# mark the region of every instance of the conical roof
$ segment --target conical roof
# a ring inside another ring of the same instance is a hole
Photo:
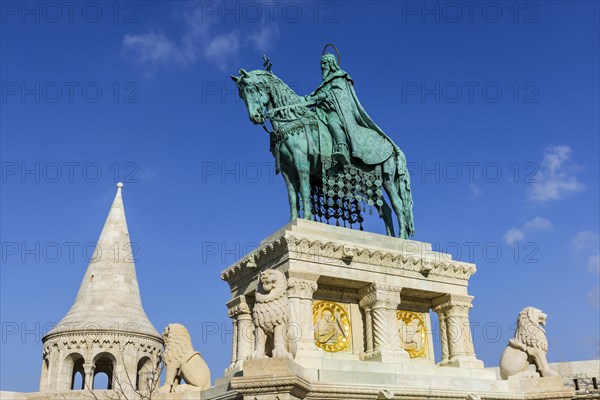
[[[160,336],[148,318],[142,306],[135,267],[122,198],[122,183],[118,183],[116,195],[99,238],[93,255],[74,303],[70,310],[62,320],[47,336],[59,333],[83,330],[89,331],[98,329],[103,330],[122,331],[153,336],[160,338]]]

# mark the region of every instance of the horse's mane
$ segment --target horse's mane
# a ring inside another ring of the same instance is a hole
[[[302,103],[305,101],[302,98],[294,92],[291,88],[275,75],[269,72],[261,70],[254,70],[254,71],[249,72],[257,77],[257,86],[261,89],[266,90],[270,89],[274,104],[278,107]],[[310,112],[307,107],[296,107],[292,108],[287,108],[276,111],[277,117],[285,119],[293,119],[302,116],[308,115]]]

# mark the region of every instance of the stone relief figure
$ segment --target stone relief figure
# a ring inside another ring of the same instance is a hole
[[[317,301],[313,305],[314,338],[316,346],[328,352],[337,352],[348,348],[351,342],[351,328],[350,319],[346,309],[341,305],[334,302],[324,301]]]
[[[397,313],[397,318],[399,321],[399,334],[402,348],[407,351],[410,357],[413,358],[426,356],[427,348],[427,329],[423,319],[418,313],[400,310]]]
[[[422,349],[425,344],[422,338],[420,328],[420,320],[415,319],[408,323],[404,323],[400,324],[400,328],[399,332],[403,348],[408,351],[410,349]]]
[[[190,391],[198,391],[210,388],[211,384],[211,377],[209,368],[199,352],[194,351],[188,330],[182,324],[174,323],[167,326],[162,334],[166,348],[163,357],[166,370],[165,375],[165,384],[158,390],[163,393]],[[186,385],[180,385],[181,379],[185,380]]]
[[[508,345],[502,353],[499,366],[502,379],[507,379],[511,377],[540,377],[559,376],[557,372],[550,369],[547,359],[548,344],[544,327],[548,316],[540,310],[533,307],[526,307],[519,314],[514,338],[510,340]],[[533,373],[527,370],[530,364],[535,364],[537,373]]]
[[[294,359],[295,343],[290,342],[293,336],[288,334],[290,310],[289,301],[287,295],[287,281],[283,273],[277,270],[270,269],[259,273],[256,295],[256,301],[252,312],[255,329],[255,349],[248,357],[249,359],[266,358],[270,355],[274,358],[285,358]]]
[[[321,318],[319,320],[315,329],[316,333],[317,341],[323,344],[330,344],[338,342],[338,336],[342,336],[345,337],[345,334],[339,316],[333,314],[331,310],[327,309],[324,309],[321,314]]]

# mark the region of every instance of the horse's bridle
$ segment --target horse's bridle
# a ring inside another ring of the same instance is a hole
[[[271,141],[271,146],[276,145],[284,141],[287,136],[287,132],[281,132],[281,128],[278,130],[270,130],[265,126],[266,119],[277,122],[283,122],[287,125],[296,121],[301,121],[302,125],[304,125],[308,149],[316,149],[316,146],[311,135],[311,123],[308,117],[303,116],[291,119],[276,118],[271,114],[280,110],[304,106],[306,104],[295,104],[273,108],[265,113],[261,113],[264,119],[261,125],[266,132],[270,135]],[[277,154],[276,157],[276,163],[279,163]]]
[[[266,112],[262,112],[261,114],[265,120],[261,125],[266,132],[270,134],[276,133],[270,130],[265,126],[266,119],[277,122],[287,122],[287,123],[296,121],[306,117],[300,117],[292,119],[288,119],[278,118],[274,117],[274,113],[282,110],[300,107],[306,107],[306,104],[302,103],[295,104],[282,106],[271,109]]]
[[[294,122],[305,117],[300,117],[293,119],[289,119],[277,118],[273,116],[274,113],[281,110],[304,106],[306,105],[298,103],[300,104],[287,105],[271,109],[266,112],[261,113],[265,121],[260,124],[266,132],[270,134],[277,135],[277,132],[268,129],[265,124],[266,120],[269,120],[277,122]]]

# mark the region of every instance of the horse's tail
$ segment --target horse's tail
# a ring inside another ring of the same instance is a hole
[[[407,168],[405,156],[401,150],[397,147],[397,156],[396,160],[397,164],[397,173],[395,181],[399,193],[398,193],[403,203],[402,211],[404,220],[406,224],[406,230],[408,237],[414,236],[415,231],[414,227],[413,210],[413,203],[410,182],[410,175]]]

